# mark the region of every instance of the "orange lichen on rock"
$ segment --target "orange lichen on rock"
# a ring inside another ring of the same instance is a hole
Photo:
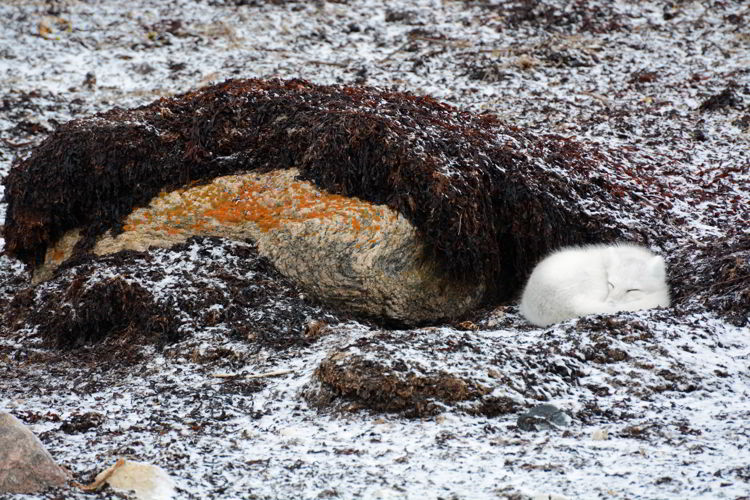
[[[153,200],[149,207],[137,210],[128,217],[123,227],[125,232],[142,231],[148,226],[149,233],[174,235],[214,234],[217,226],[235,225],[249,222],[255,224],[260,231],[266,232],[295,223],[301,223],[315,219],[336,219],[337,223],[350,225],[356,234],[363,231],[376,232],[381,230],[380,224],[372,224],[382,220],[386,209],[358,199],[319,191],[309,182],[296,179],[297,171],[290,169],[261,174],[234,175],[217,178],[209,184],[177,190],[171,193],[162,193]],[[369,233],[364,241],[370,240],[373,236]],[[391,219],[399,216],[390,214]]]
[[[145,206],[134,211],[123,221],[123,231],[119,233],[109,231],[98,238],[93,248],[94,255],[107,255],[124,250],[145,251],[152,247],[171,247],[183,243],[193,236],[207,236],[254,242],[259,254],[269,260],[281,274],[297,282],[310,295],[348,311],[372,317],[381,317],[412,324],[458,315],[478,305],[485,291],[483,281],[457,280],[446,275],[438,263],[429,257],[421,237],[409,221],[389,207],[322,191],[309,181],[299,180],[297,169],[284,169],[263,173],[244,173],[214,178],[210,183],[196,185],[157,195]],[[50,257],[69,256],[80,239],[80,232],[70,231]],[[49,276],[60,263],[50,259],[34,276],[39,280]]]
[[[36,283],[50,277],[53,271],[64,261],[71,257],[75,244],[80,240],[80,230],[72,230],[67,233],[54,244],[48,248],[46,252],[44,264],[35,270],[33,281]]]
[[[52,247],[48,253],[47,259],[58,264],[62,262],[65,258],[65,252],[61,249],[56,248],[58,247]]]

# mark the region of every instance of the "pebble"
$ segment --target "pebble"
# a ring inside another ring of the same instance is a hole
[[[606,440],[610,437],[609,436],[608,430],[604,429],[595,429],[592,433],[592,439],[598,441],[602,440]]]
[[[161,468],[151,464],[133,461],[128,461],[121,459],[116,464],[97,475],[95,484],[108,483],[113,490],[120,493],[134,492],[136,500],[173,500],[176,487],[174,480]]]

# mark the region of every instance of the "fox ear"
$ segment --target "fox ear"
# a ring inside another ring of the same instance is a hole
[[[648,262],[647,269],[649,274],[657,278],[663,279],[666,275],[665,262],[662,256],[658,255],[651,258]]]

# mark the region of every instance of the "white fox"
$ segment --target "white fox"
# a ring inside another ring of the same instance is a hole
[[[643,247],[631,244],[614,244],[564,248],[549,255],[535,267],[525,287],[520,304],[520,312],[531,323],[538,326],[545,326],[571,318],[591,314],[602,314],[670,306],[670,300],[664,259]]]

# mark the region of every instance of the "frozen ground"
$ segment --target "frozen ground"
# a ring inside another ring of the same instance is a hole
[[[122,456],[160,465],[176,478],[181,498],[517,498],[550,493],[571,498],[748,498],[750,486],[750,331],[705,312],[683,312],[675,319],[665,312],[630,314],[609,325],[603,320],[570,321],[550,330],[528,328],[511,305],[476,318],[477,332],[444,327],[405,332],[384,332],[354,321],[336,324],[321,338],[281,345],[255,343],[218,328],[199,329],[160,351],[145,346],[138,360],[100,360],[96,347],[61,352],[43,348],[33,330],[11,335],[0,325],[0,406],[24,420],[81,483]],[[614,146],[635,147],[643,161],[672,161],[683,170],[674,179],[676,189],[710,187],[711,197],[694,206],[679,207],[694,240],[747,233],[750,173],[750,8],[743,2],[542,1],[532,9],[532,2],[475,1],[325,2],[170,0],[162,2],[8,1],[0,5],[0,176],[6,176],[14,157],[25,154],[59,123],[115,106],[128,107],[231,77],[305,78],[318,83],[359,83],[424,93],[477,112],[492,112],[537,133],[555,133]],[[515,426],[517,414],[488,415],[460,405],[448,406],[440,416],[418,419],[345,407],[318,413],[304,396],[318,389],[313,372],[330,353],[352,354],[388,369],[402,365],[419,374],[446,371],[486,387],[524,408],[546,399],[577,417],[566,431],[522,432]],[[6,304],[27,278],[17,262],[0,256],[0,297]],[[181,277],[185,267],[201,268],[219,254],[190,252],[162,272]],[[290,369],[285,375],[255,379],[217,378],[215,373],[263,373]],[[38,498],[114,498],[112,491],[88,494],[64,491]],[[607,440],[591,439],[599,428],[610,432]],[[713,224],[716,219],[736,222],[736,228]]]

